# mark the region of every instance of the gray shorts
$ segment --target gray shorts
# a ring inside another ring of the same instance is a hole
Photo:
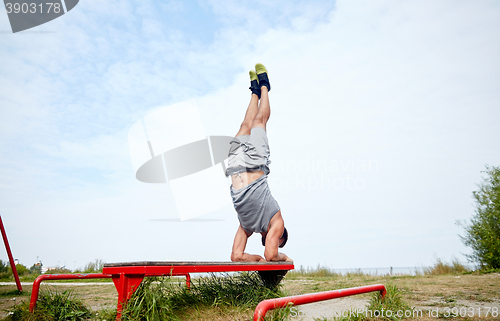
[[[270,173],[269,166],[270,162],[270,152],[268,140],[266,132],[262,127],[256,127],[251,129],[251,135],[241,135],[237,136],[230,142],[231,146],[228,155],[228,167],[226,171],[226,176],[230,176],[237,173],[261,170],[267,175]]]

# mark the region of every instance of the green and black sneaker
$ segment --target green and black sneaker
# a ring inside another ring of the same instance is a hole
[[[271,89],[270,83],[269,81],[268,74],[267,70],[264,65],[263,65],[259,63],[255,65],[255,69],[257,74],[259,85],[260,87],[265,86],[268,88],[268,91],[272,90]]]
[[[251,70],[249,72],[251,83],[250,82],[251,86],[249,88],[253,94],[256,94],[259,98],[260,100],[261,94],[261,90],[259,84],[257,73],[255,71]]]

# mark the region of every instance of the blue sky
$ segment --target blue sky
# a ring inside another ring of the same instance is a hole
[[[259,61],[268,67],[272,83],[271,100],[272,116],[268,126],[272,160],[270,180],[271,190],[280,204],[291,237],[285,252],[299,265],[310,266],[321,264],[341,268],[430,265],[436,256],[448,260],[468,251],[459,240],[455,219],[469,219],[473,212],[472,195],[485,164],[499,164],[500,7],[495,1],[356,1],[283,1],[242,3],[227,1],[108,1],[84,0],[63,17],[21,33],[11,34],[7,14],[0,14],[0,138],[0,210],[14,254],[24,264],[31,267],[38,255],[46,266],[63,265],[73,269],[97,258],[110,262],[141,260],[228,260],[238,219],[230,205],[206,216],[222,220],[211,222],[169,222],[160,220],[178,217],[169,185],[144,184],[135,180],[127,140],[129,127],[156,108],[196,97],[207,135],[235,135],[243,116],[250,96],[247,72]],[[258,236],[250,239],[249,251],[263,254]]]

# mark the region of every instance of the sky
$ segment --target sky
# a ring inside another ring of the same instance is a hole
[[[500,4],[495,1],[257,1],[118,1],[82,0],[74,9],[59,18],[32,29],[12,34],[6,12],[0,14],[0,213],[15,257],[28,268],[39,258],[45,266],[63,266],[75,270],[96,259],[112,262],[179,260],[184,261],[228,261],[238,220],[231,204],[203,216],[197,221],[180,222],[170,184],[146,184],[135,179],[127,135],[133,124],[160,107],[196,98],[206,135],[233,135],[237,132],[250,98],[248,71],[259,61],[267,66],[272,86],[270,97],[272,114],[267,127],[272,161],[269,182],[272,193],[280,205],[290,239],[283,250],[299,266],[326,266],[333,268],[417,267],[430,265],[437,259],[466,261],[463,254],[470,251],[459,240],[463,229],[455,224],[456,220],[469,220],[475,212],[472,193],[481,181],[485,164],[500,165]],[[247,251],[264,255],[259,236],[250,237]],[[7,260],[5,251],[0,259]]]

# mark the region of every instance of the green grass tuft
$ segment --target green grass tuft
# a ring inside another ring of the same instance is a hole
[[[29,300],[16,305],[7,311],[9,314],[5,320],[18,321],[61,321],[66,320],[70,321],[85,320],[92,317],[92,313],[90,309],[82,303],[80,299],[76,297],[72,291],[58,292],[54,290],[41,291],[34,313],[30,313],[29,308]]]
[[[376,311],[380,311],[378,312],[391,310],[391,316],[389,317],[387,315],[376,319],[391,320],[399,320],[405,318],[404,316],[405,312],[410,313],[406,311],[412,311],[413,316],[413,309],[403,300],[401,290],[394,285],[390,284],[386,286],[387,292],[383,300],[379,292],[373,293],[369,302],[368,310],[368,315],[377,315]],[[396,316],[399,310],[401,317]],[[369,311],[373,311],[371,313]]]
[[[261,300],[280,297],[282,293],[279,286],[274,288],[266,287],[257,273],[241,273],[233,275],[226,274],[221,276],[211,275],[207,277],[202,277],[192,280],[191,290],[187,289],[184,284],[172,283],[168,277],[162,278],[148,278],[143,281],[122,312],[123,320],[175,320],[188,319],[187,314],[208,308],[213,308],[222,311],[234,308],[247,309],[253,309]],[[277,316],[272,316],[273,319],[283,319],[282,315],[287,315],[286,311],[276,312]]]

